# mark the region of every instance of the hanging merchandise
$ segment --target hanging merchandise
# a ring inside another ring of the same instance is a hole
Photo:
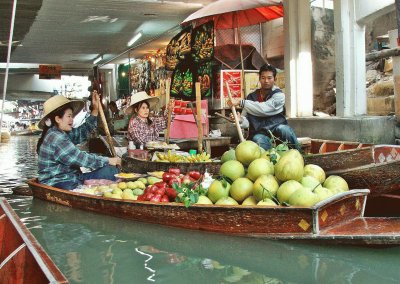
[[[191,42],[192,50],[192,55],[193,61],[197,63],[205,61],[209,61],[213,59],[214,51],[214,23],[215,22],[211,21],[207,23],[193,29],[192,34]]]
[[[201,63],[198,67],[195,73],[197,73],[195,77],[197,82],[199,82],[201,87],[201,93],[202,99],[206,98],[211,97],[211,93],[212,71],[212,63],[213,62],[209,61],[207,62]]]
[[[171,97],[177,98],[188,99],[193,96],[193,72],[192,67],[195,65],[191,62],[183,61],[176,66],[172,76],[171,87],[171,92],[170,90]]]
[[[174,71],[179,61],[184,60],[186,55],[191,52],[191,27],[189,27],[184,29],[178,34],[173,38],[171,40],[167,46],[166,51],[166,69],[170,71]]]

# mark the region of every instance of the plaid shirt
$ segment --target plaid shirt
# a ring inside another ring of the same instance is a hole
[[[129,123],[128,130],[128,139],[136,144],[141,144],[145,145],[149,141],[153,141],[158,140],[159,134],[162,130],[166,128],[167,120],[166,115],[166,111],[163,116],[153,117],[151,118],[152,122],[150,125],[145,121],[144,121],[138,117],[132,116],[132,117]]]
[[[67,133],[54,126],[49,129],[40,148],[38,160],[38,169],[39,182],[52,186],[58,183],[67,181],[74,182],[79,182],[80,167],[95,169],[108,165],[108,159],[109,158],[87,153],[78,149],[75,145],[80,143],[86,140],[90,133],[97,125],[97,117],[93,116],[89,116],[84,124]]]

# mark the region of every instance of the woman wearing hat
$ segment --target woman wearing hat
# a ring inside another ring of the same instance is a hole
[[[115,180],[115,176],[118,172],[116,166],[121,164],[121,158],[109,158],[87,153],[76,147],[76,145],[86,140],[93,129],[97,128],[97,118],[100,100],[97,91],[93,91],[92,100],[92,109],[91,114],[82,125],[77,128],[72,128],[73,122],[73,118],[84,108],[84,101],[70,100],[61,95],[53,96],[44,103],[44,117],[39,121],[39,126],[43,131],[37,145],[38,161],[38,175],[39,182],[45,184],[59,188],[71,190],[82,184],[85,180],[92,179],[104,179]],[[80,172],[80,167],[91,168],[92,172],[84,173]]]
[[[157,104],[159,98],[149,96],[146,92],[142,91],[132,95],[130,106],[124,112],[129,115],[133,113],[128,126],[128,139],[136,144],[137,147],[144,145],[148,142],[158,140],[159,133],[165,129],[167,125],[167,119],[168,109],[172,110],[173,105],[173,101],[171,100],[168,106],[165,110],[163,116],[149,117],[150,110]]]

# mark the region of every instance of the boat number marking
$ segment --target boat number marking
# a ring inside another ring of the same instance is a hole
[[[310,225],[306,220],[302,219],[301,220],[298,225],[299,225],[299,227],[303,229],[305,231],[307,231],[310,226]]]
[[[328,217],[328,212],[326,210],[322,213],[321,218],[321,219],[324,223]]]
[[[340,209],[340,214],[343,216],[344,215],[346,210],[346,206],[344,205],[342,205]]]
[[[67,200],[62,200],[61,198],[54,196],[53,196],[49,193],[46,194],[46,199],[56,203],[71,207],[70,202]]]

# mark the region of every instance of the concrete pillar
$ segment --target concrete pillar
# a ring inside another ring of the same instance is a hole
[[[297,1],[283,0],[285,15],[284,15],[285,49],[284,55],[285,67],[286,105],[286,112],[289,117],[301,117],[312,116],[313,112],[313,85],[311,47],[311,12],[309,0],[299,0]]]
[[[336,112],[338,117],[349,117],[366,114],[367,106],[366,98],[365,75],[365,25],[359,25],[356,21],[356,0],[334,0],[334,7],[335,36],[336,40],[335,44],[336,60]]]

